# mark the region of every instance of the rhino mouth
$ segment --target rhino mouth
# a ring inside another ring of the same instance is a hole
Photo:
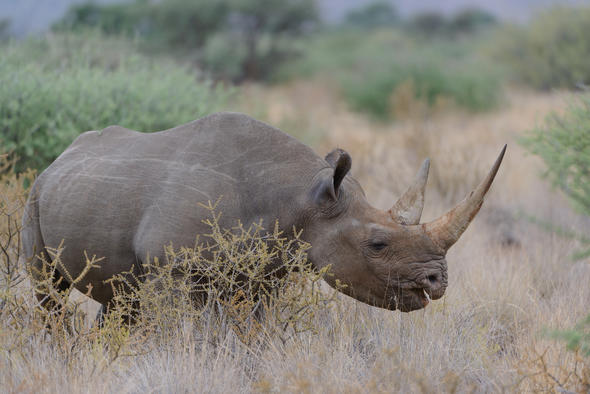
[[[399,288],[392,294],[388,298],[386,309],[397,310],[404,312],[409,312],[425,308],[429,305],[431,301],[439,299],[443,296],[447,287],[436,289],[421,287],[410,287],[408,288]]]
[[[397,309],[403,312],[409,312],[425,308],[429,304],[432,299],[431,295],[428,292],[425,288],[413,288],[411,289],[404,289],[400,291],[395,298],[396,305],[396,309]]]

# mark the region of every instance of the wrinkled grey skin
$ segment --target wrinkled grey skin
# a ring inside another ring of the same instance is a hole
[[[423,308],[428,302],[425,290],[432,299],[441,298],[447,285],[446,244],[439,242],[426,225],[397,223],[390,213],[370,207],[358,182],[348,174],[351,162],[347,152],[336,150],[324,160],[303,144],[279,130],[241,114],[218,113],[166,131],[146,134],[115,126],[82,134],[37,178],[30,195],[24,219],[23,244],[25,258],[36,268],[41,262],[35,257],[47,247],[57,247],[63,239],[65,247],[60,258],[66,270],[75,278],[84,266],[84,253],[105,257],[99,268],[91,270],[77,288],[85,293],[88,283],[92,285],[92,299],[107,305],[113,295],[109,284],[104,281],[135,266],[136,273],[147,256],[165,261],[163,246],[172,242],[175,247],[194,245],[196,235],[211,230],[201,222],[209,213],[197,204],[220,199],[221,227],[231,228],[239,218],[246,226],[260,219],[269,226],[277,220],[288,235],[294,227],[303,231],[303,238],[312,244],[309,259],[315,267],[332,266],[332,285],[336,279],[347,285],[343,292],[365,303],[389,309],[408,311]]]

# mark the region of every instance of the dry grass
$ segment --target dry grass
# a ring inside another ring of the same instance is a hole
[[[543,167],[537,158],[526,155],[514,138],[541,121],[549,111],[562,109],[568,102],[565,94],[535,95],[518,91],[508,92],[504,107],[491,114],[473,116],[449,109],[439,114],[409,111],[405,121],[392,125],[376,124],[348,111],[327,86],[316,82],[302,82],[265,91],[253,85],[245,90],[248,100],[238,104],[241,110],[263,118],[311,142],[321,155],[338,146],[351,152],[354,174],[364,187],[372,204],[387,209],[406,187],[424,156],[432,158],[432,172],[428,187],[424,220],[432,219],[450,207],[480,180],[505,142],[509,144],[506,159],[480,215],[449,254],[449,287],[444,298],[431,304],[426,310],[406,314],[371,308],[340,294],[331,308],[320,309],[313,316],[316,332],[304,331],[287,340],[271,337],[261,345],[244,344],[230,329],[220,340],[208,341],[206,332],[196,333],[189,325],[180,327],[164,343],[146,335],[133,341],[134,332],[118,331],[135,351],[108,358],[107,345],[117,338],[86,341],[94,346],[75,346],[76,334],[67,334],[72,346],[64,348],[42,328],[22,327],[24,334],[0,321],[0,380],[4,391],[13,392],[199,392],[410,392],[588,391],[589,361],[565,349],[565,345],[543,336],[543,330],[570,327],[587,315],[590,301],[590,262],[569,259],[576,242],[549,234],[522,218],[521,211],[579,231],[588,231],[590,223],[570,211],[563,196],[549,189],[539,175]],[[34,310],[28,285],[19,283],[17,292],[23,305]]]

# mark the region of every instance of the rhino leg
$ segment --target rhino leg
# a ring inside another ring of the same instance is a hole
[[[46,278],[43,278],[39,275],[36,279],[33,273],[33,279],[35,291],[35,295],[40,304],[49,311],[53,310],[57,305],[57,301],[55,296],[51,296],[51,289],[47,289],[47,283]],[[71,285],[61,274],[56,268],[50,273],[52,280],[53,289],[57,290],[60,294],[58,299],[62,298],[65,291],[69,289]],[[38,272],[42,272],[43,266],[45,264],[40,258],[35,258],[30,267]],[[47,261],[48,257],[46,257]]]
[[[38,205],[33,193],[35,193],[35,188],[33,188],[29,202],[25,209],[23,217],[23,225],[21,234],[23,247],[22,254],[27,270],[31,277],[34,288],[35,295],[41,306],[50,311],[56,307],[56,297],[51,295],[53,289],[62,293],[72,286],[54,266],[51,273],[47,271],[48,265],[51,266],[51,261],[46,251],[39,223]],[[51,277],[51,281],[47,280]],[[51,286],[54,288],[47,288]]]

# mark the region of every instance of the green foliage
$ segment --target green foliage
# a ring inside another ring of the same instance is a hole
[[[366,29],[372,29],[385,26],[393,26],[399,22],[399,15],[393,5],[385,1],[376,1],[363,7],[350,11],[345,17],[345,25]]]
[[[577,102],[571,105],[565,114],[561,115],[554,114],[547,118],[543,126],[533,130],[520,141],[529,150],[543,159],[547,168],[545,174],[551,182],[568,196],[573,206],[581,213],[585,215],[590,215],[590,95],[586,94]],[[590,253],[590,247],[589,250],[575,254],[577,258],[587,257]],[[587,238],[577,237],[584,244],[588,244]]]
[[[91,3],[73,6],[63,20],[56,25],[56,29],[76,30],[94,26],[107,34],[125,35],[138,38],[144,51],[151,53],[163,52],[188,60],[196,62],[216,77],[238,81],[245,79],[267,79],[277,66],[294,56],[291,39],[303,34],[318,20],[317,9],[314,0],[167,0],[155,2],[138,1],[113,5],[95,5]]]
[[[544,125],[530,132],[522,141],[531,152],[540,156],[544,161],[547,167],[546,175],[553,184],[559,188],[566,194],[577,209],[583,214],[590,215],[590,95],[586,95],[579,101],[572,105],[565,114],[561,115],[554,114],[548,117]]]
[[[120,33],[133,34],[138,33],[136,29],[144,16],[143,8],[146,2],[139,2],[128,4],[129,3],[113,4],[103,6],[90,2],[72,6],[67,12],[65,16],[55,26],[57,30],[77,30],[83,27],[89,27],[98,29],[107,34],[122,34]]]
[[[572,204],[578,211],[586,216],[590,215],[590,95],[586,94],[579,101],[571,105],[563,115],[554,114],[548,117],[544,125],[532,131],[520,141],[529,150],[543,159],[547,168],[545,174],[551,182],[568,196]],[[551,332],[552,337],[566,341],[568,349],[579,353],[590,358],[590,314],[585,319],[571,329]],[[587,246],[590,242],[586,236],[569,231],[541,222],[540,224],[562,236],[574,239]],[[590,256],[590,247],[584,251],[576,253],[573,258],[585,258]]]
[[[213,34],[223,28],[229,11],[229,5],[228,1],[208,0],[168,0],[159,2],[153,2],[148,6],[141,4],[135,6],[144,11],[144,17],[140,25],[136,25],[136,29],[146,26],[142,35],[146,40],[143,45],[150,49],[158,49],[166,51],[174,50],[195,53],[207,40]]]
[[[8,19],[0,19],[0,42],[6,41],[10,38],[10,33],[9,29],[12,22]]]
[[[496,18],[491,14],[485,11],[475,8],[469,8],[461,11],[452,17],[452,18],[449,22],[449,29],[454,33],[471,33],[481,28],[493,25],[497,23]]]
[[[358,78],[352,77],[344,81],[344,91],[353,108],[370,113],[378,117],[383,118],[390,116],[393,109],[391,99],[397,88],[402,86],[404,82],[411,81],[416,98],[425,102],[430,106],[435,105],[438,99],[450,98],[458,105],[469,110],[478,111],[487,109],[497,103],[498,93],[498,81],[490,74],[486,74],[470,65],[460,65],[451,70],[442,68],[435,57],[422,62],[401,65],[394,63],[384,69],[380,65],[375,72],[369,72],[370,78]]]
[[[231,0],[232,10],[228,23],[229,29],[235,31],[241,45],[246,48],[247,54],[242,65],[243,74],[240,78],[261,79],[267,79],[277,66],[294,56],[295,52],[292,47],[291,42],[293,38],[301,35],[317,21],[318,17],[315,0]]]
[[[574,89],[577,85],[590,83],[590,68],[587,61],[590,56],[590,7],[586,6],[577,8],[557,7],[546,10],[538,14],[527,27],[508,26],[499,34],[494,51],[495,57],[511,68],[517,80],[538,89],[546,90],[554,88],[561,88]]]
[[[323,34],[311,42],[305,42],[306,56],[299,61],[283,68],[283,78],[321,74],[336,80],[351,107],[382,119],[393,117],[392,98],[398,89],[408,83],[412,84],[415,98],[433,107],[441,98],[452,101],[457,105],[472,111],[481,111],[494,107],[498,101],[501,91],[499,73],[481,58],[478,51],[481,41],[479,37],[466,38],[462,40],[427,42],[418,38],[412,38],[400,31],[389,29],[384,29],[362,34],[352,30],[340,30]]]
[[[590,358],[590,314],[587,317],[572,328],[567,330],[555,331],[551,332],[552,337],[566,341],[568,349],[572,351],[578,351],[583,355]]]
[[[222,28],[229,11],[229,1],[203,0],[190,1],[184,0],[168,0],[160,2],[149,2],[139,0],[132,2],[101,5],[93,3],[73,5],[62,19],[53,28],[58,31],[83,31],[89,28],[95,28],[107,35],[123,35],[140,39],[142,48],[150,52],[159,51],[187,51],[193,55],[206,41],[209,36]]]
[[[60,36],[47,39],[36,39],[3,48],[3,56],[0,62],[0,138],[3,151],[13,151],[20,159],[17,169],[32,168],[43,169],[57,157],[73,140],[78,134],[88,130],[98,130],[113,124],[148,132],[166,129],[197,118],[220,107],[227,95],[219,88],[213,89],[210,83],[198,80],[193,72],[169,62],[161,61],[151,61],[137,54],[130,45],[110,46],[102,43],[100,36],[73,39],[68,36]]]
[[[448,18],[440,13],[429,11],[417,14],[407,23],[406,28],[411,32],[430,38],[444,36],[453,37],[459,35],[471,34],[477,31],[495,24],[496,20],[493,15],[485,11],[475,8],[467,8]]]
[[[243,72],[243,65],[248,55],[247,49],[240,43],[240,39],[237,35],[230,32],[221,32],[213,35],[208,38],[202,50],[201,59],[201,63],[204,69],[209,71],[214,78],[221,79],[239,80]]]
[[[445,17],[441,14],[433,11],[426,11],[428,12],[423,12],[416,15],[409,21],[408,26],[410,31],[432,37],[433,36],[442,34],[446,33],[447,27],[447,21]]]

